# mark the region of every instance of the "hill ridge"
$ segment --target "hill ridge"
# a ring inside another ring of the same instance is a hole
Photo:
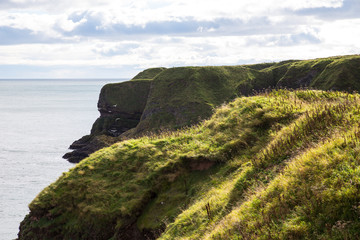
[[[253,92],[268,88],[290,88],[295,89],[303,87],[325,90],[360,91],[360,55],[351,55],[349,56],[340,56],[310,60],[290,60],[277,63],[269,63],[233,66],[186,67],[166,68],[151,68],[143,71],[129,81],[116,84],[105,85],[101,91],[98,105],[101,116],[95,121],[90,134],[74,142],[70,147],[74,151],[63,156],[71,162],[77,162],[103,147],[108,146],[118,141],[139,136],[150,131],[156,132],[162,129],[177,129],[194,124],[211,116],[214,108],[239,96],[247,96],[253,94]]]

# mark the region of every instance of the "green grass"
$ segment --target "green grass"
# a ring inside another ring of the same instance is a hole
[[[143,111],[146,105],[147,99],[150,89],[150,81],[134,80],[125,82],[108,84],[104,86],[101,90],[98,103],[98,108],[102,116],[95,121],[92,127],[91,134],[92,137],[103,134],[107,135],[109,129],[115,127],[126,128],[130,129],[136,127],[141,117]]]
[[[108,84],[103,87],[100,93],[99,102],[99,108],[108,108],[109,110],[130,113],[142,113],[145,107],[146,102],[150,87],[150,81],[133,80],[128,82],[116,83]]]
[[[181,67],[171,68],[153,68],[147,69],[138,74],[130,81],[114,84],[105,85],[101,91],[98,106],[103,115],[94,122],[90,138],[101,135],[108,137],[115,135],[116,140],[141,136],[150,131],[155,132],[160,132],[164,130],[175,130],[196,124],[212,115],[215,108],[240,96],[250,96],[266,89],[288,88],[293,89],[306,88],[326,90],[338,90],[351,92],[360,90],[360,55],[352,55],[306,60],[291,60],[274,63],[268,63],[234,66]],[[97,145],[92,141],[88,141],[88,145]],[[119,131],[115,134],[110,133],[114,129]],[[105,146],[107,142],[102,142],[100,146]]]
[[[351,55],[349,56],[343,56],[324,58],[311,60],[293,61],[284,65],[281,65],[280,68],[286,67],[286,72],[277,81],[277,86],[287,87],[290,88],[309,87],[317,89],[325,90],[360,91],[359,78],[360,55]],[[274,70],[280,67],[276,65],[269,68]]]
[[[124,135],[133,137],[148,131],[157,131],[163,129],[177,129],[197,123],[202,119],[210,117],[214,108],[239,96],[253,95],[255,91],[261,91],[268,88],[279,88],[277,87],[296,89],[303,87],[325,90],[360,91],[360,55],[352,55],[306,60],[292,60],[275,63],[266,63],[249,65],[231,66],[198,67],[154,68],[147,69],[137,75],[130,83],[135,81],[142,82],[141,79],[148,79],[146,87],[151,86],[148,94],[139,94],[135,96],[146,96],[146,99],[135,97],[126,101],[128,89],[125,83],[118,84],[116,88],[108,87],[109,94],[104,89],[105,103],[114,104],[120,103],[125,112],[133,112],[141,101],[141,120],[137,126]]]
[[[165,128],[168,129],[176,129],[196,123],[201,119],[211,116],[214,107],[218,106],[225,102],[230,101],[240,94],[239,90],[243,84],[249,93],[253,85],[260,88],[266,86],[261,84],[259,78],[264,79],[269,74],[260,72],[241,66],[226,66],[222,67],[191,67],[173,68],[165,70],[156,76],[152,82],[152,87],[143,114],[142,119],[135,131],[139,133],[150,130],[154,131]],[[249,80],[249,84],[245,83]]]
[[[96,152],[81,162],[40,193],[29,206],[30,212],[21,225],[20,239],[115,239],[138,234],[151,238],[168,239],[358,239],[360,223],[360,125],[360,95],[354,94],[308,90],[289,91],[285,90],[270,91],[266,90],[251,97],[240,97],[217,108],[212,117],[194,126],[177,131],[165,130],[157,134],[149,134],[140,138],[120,142]],[[200,79],[212,68],[186,68],[184,78],[177,69],[172,69],[172,76],[177,78],[176,84],[196,86],[187,78],[198,77],[197,84],[208,86],[217,81],[217,77]],[[246,69],[225,67],[217,69],[219,79],[234,71],[252,76]],[[217,98],[217,93],[210,94],[206,92],[197,96],[190,96],[191,100]],[[162,83],[161,74],[152,81]]]
[[[157,75],[166,69],[167,68],[163,68],[159,67],[161,68],[150,68],[143,71],[136,75],[132,80],[150,80],[154,79]]]

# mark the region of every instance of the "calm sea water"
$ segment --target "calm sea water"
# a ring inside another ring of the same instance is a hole
[[[57,179],[65,171],[74,166],[62,158],[68,147],[73,141],[89,133],[93,122],[99,115],[97,108],[97,102],[101,87],[106,83],[123,81],[123,79],[115,80],[0,80],[0,240],[7,240],[17,238],[19,224],[28,212],[28,205],[42,189]]]

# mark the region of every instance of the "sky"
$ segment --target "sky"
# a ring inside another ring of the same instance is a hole
[[[195,0],[122,0],[118,1],[96,0],[0,0],[0,78],[130,78],[146,68],[155,67],[234,65],[269,62],[293,59],[308,59],[340,55],[360,54],[360,0]]]

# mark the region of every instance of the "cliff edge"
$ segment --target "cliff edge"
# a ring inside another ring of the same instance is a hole
[[[130,81],[105,85],[101,90],[98,102],[98,109],[100,116],[93,124],[90,135],[86,135],[72,143],[70,147],[73,151],[65,154],[63,157],[69,161],[75,163],[87,157],[92,153],[102,148],[110,145],[122,139],[120,136],[125,132],[136,127],[139,122],[147,102],[149,92],[152,78],[156,76],[160,72],[164,70],[163,68],[155,68],[153,69],[148,69],[140,73]]]
[[[69,148],[75,151],[63,155],[71,162],[78,162],[97,150],[122,140],[141,136],[150,132],[160,132],[164,130],[174,130],[195,124],[202,120],[211,116],[214,108],[239,96],[248,96],[257,91],[268,88],[290,88],[295,89],[303,87],[326,90],[360,91],[360,55],[353,55],[307,60],[292,60],[275,63],[270,63],[234,66],[198,67],[157,68],[152,68],[145,70],[137,75],[130,81],[114,84],[105,85],[101,91],[98,103],[98,108],[100,116],[93,125],[90,135],[85,136],[74,142]]]

